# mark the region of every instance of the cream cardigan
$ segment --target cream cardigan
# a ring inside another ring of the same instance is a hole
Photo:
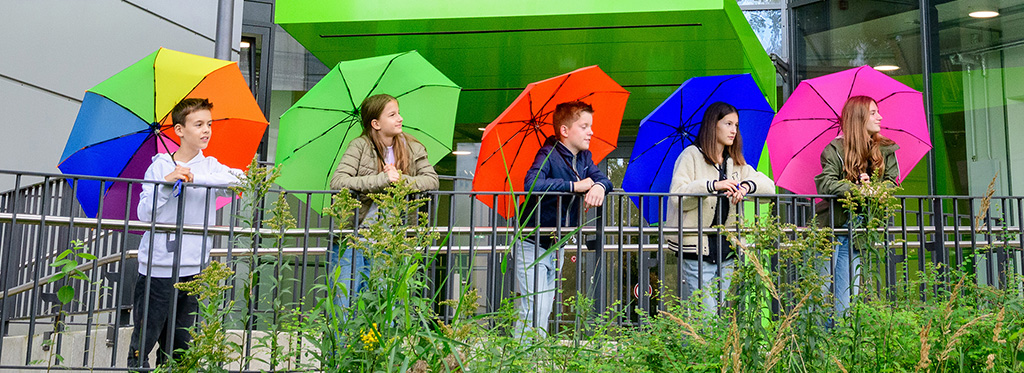
[[[714,193],[713,182],[718,180],[719,172],[715,166],[707,163],[701,152],[694,144],[686,148],[675,162],[670,188],[670,193],[684,193],[691,194]],[[766,194],[774,193],[775,186],[773,181],[762,173],[757,171],[749,163],[738,167],[732,159],[726,165],[726,174],[728,179],[744,182],[754,187],[747,195]],[[682,197],[683,227],[697,227],[699,221],[697,211],[699,199],[703,204],[700,222],[706,228],[710,227],[717,207],[716,198],[710,197]],[[670,197],[668,205],[665,223],[667,227],[679,227],[679,197]],[[734,204],[724,224],[728,226],[736,223],[736,215],[742,216],[743,209]],[[686,246],[697,247],[697,234],[684,234],[682,251]],[[703,236],[703,247],[704,255],[709,255],[707,236]],[[667,238],[676,241],[672,234]]]

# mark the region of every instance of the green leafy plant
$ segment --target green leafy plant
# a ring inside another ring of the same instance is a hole
[[[58,311],[53,320],[53,331],[41,344],[49,353],[47,360],[47,372],[56,366],[63,365],[64,357],[57,352],[59,346],[57,340],[64,334],[66,326],[65,320],[68,316],[68,309],[75,300],[77,291],[69,282],[77,280],[89,285],[99,285],[91,282],[84,272],[77,268],[80,264],[79,260],[90,261],[95,261],[98,257],[88,252],[84,242],[76,240],[71,242],[71,245],[56,256],[50,266],[56,268],[57,272],[47,282],[51,284],[62,283],[56,293],[59,304]],[[36,361],[32,363],[37,365],[41,361]]]

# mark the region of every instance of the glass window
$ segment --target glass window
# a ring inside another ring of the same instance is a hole
[[[1022,0],[1002,0],[994,1],[958,0],[954,1],[933,1],[933,23],[935,27],[932,56],[935,61],[935,71],[932,78],[935,131],[942,131],[942,140],[935,148],[937,155],[943,155],[937,165],[937,186],[949,182],[957,194],[984,195],[991,180],[998,173],[995,195],[1020,195],[1024,188],[1024,153],[1011,150],[1011,144],[1024,143],[1024,85],[1012,83],[1024,81],[1024,16]]]
[[[785,28],[783,27],[782,14],[782,10],[750,10],[743,12],[747,20],[750,24],[766,52],[770,54],[775,54],[784,57],[788,57],[785,51],[784,45],[785,35]]]
[[[923,90],[921,75],[923,71],[921,56],[922,42],[920,35],[920,12],[916,2],[847,1],[831,2],[821,1],[794,8],[795,41],[792,60],[795,64],[796,84],[803,80],[865,65],[876,67],[888,65],[887,74],[917,90]],[[904,194],[928,194],[928,159],[921,160],[902,184]]]

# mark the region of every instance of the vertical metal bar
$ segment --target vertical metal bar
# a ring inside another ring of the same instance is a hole
[[[446,277],[439,282],[443,288],[438,293],[445,295],[445,299],[452,299],[453,290],[451,280],[455,277],[453,276],[458,266],[458,260],[457,262],[458,253],[452,254],[453,245],[453,240],[449,238],[446,243],[446,251],[445,255],[446,259]],[[454,203],[449,203],[449,215],[447,225],[450,229],[455,225],[456,207]],[[448,310],[442,313],[442,318],[448,321],[453,309],[451,306],[447,306]]]
[[[677,206],[676,234],[677,250],[676,254],[677,258],[677,287],[678,285],[677,295],[680,300],[685,299],[683,286],[685,277],[683,266],[683,239],[684,237],[682,224],[683,218],[682,202],[683,196],[674,195],[670,197],[676,200]],[[689,288],[694,285],[686,283],[687,291],[693,291]]]
[[[999,228],[1001,233],[998,235],[999,241],[998,257],[1000,264],[997,268],[1001,269],[998,272],[1001,286],[1004,290],[1008,289],[1007,275],[1006,270],[1008,266],[1007,260],[1010,258],[1007,253],[1008,237],[1009,220],[1007,217],[1010,211],[1007,202],[1007,198],[1003,197],[999,198],[1002,211],[1002,220],[1003,224]]]
[[[310,231],[311,206],[308,202],[304,204],[299,204],[305,207],[303,217],[303,242],[302,246],[303,250],[301,260],[302,264],[301,268],[298,272],[299,277],[298,288],[293,288],[295,294],[299,294],[300,289],[304,292],[306,288],[305,282],[308,265],[308,258],[310,238],[309,229]],[[312,193],[306,193],[305,201],[312,201],[313,197]],[[329,193],[324,197],[330,199],[332,195]],[[330,244],[328,245],[327,250],[331,250]]]
[[[607,276],[605,273],[605,256],[604,251],[605,239],[605,217],[604,219],[605,209],[603,204],[597,210],[596,230],[597,238],[595,253],[596,261],[594,267],[594,288],[596,307],[599,313],[604,313],[607,304],[606,295],[606,288]]]
[[[37,306],[41,300],[40,274],[43,270],[40,265],[42,261],[42,253],[47,249],[44,247],[45,237],[45,232],[48,201],[44,197],[40,210],[40,221],[35,256],[33,263],[33,291],[34,296],[30,298],[30,310],[29,315],[31,318],[29,323],[28,340],[26,346],[34,346],[33,339],[35,332],[36,319],[38,318],[37,310]],[[48,178],[44,178],[43,191],[44,196],[48,194],[49,185]],[[26,355],[25,364],[30,366],[31,360],[31,350],[27,350]],[[59,318],[59,315],[54,316]]]
[[[624,221],[624,206],[623,204],[624,196],[619,194],[617,202],[619,228],[618,233],[617,261],[618,276],[616,277],[618,292],[617,304],[618,304],[616,312],[619,318],[618,323],[623,324],[622,315],[624,314],[625,300],[623,293],[625,274],[625,267],[627,267],[624,262],[625,257],[624,252],[625,235],[622,227],[622,223]]]
[[[697,225],[696,223],[697,233],[696,249],[697,255],[697,273],[696,278],[697,280],[696,289],[691,288],[691,297],[694,290],[699,290],[704,288],[703,273],[705,244],[704,246],[705,234],[703,216],[703,201],[704,197],[691,197],[697,199]],[[682,228],[682,219],[679,224]],[[717,296],[716,294],[715,302],[717,303]],[[679,245],[683,245],[681,241]]]
[[[948,258],[949,256],[945,241],[945,235],[944,208],[941,199],[936,197],[929,197],[932,201],[932,223],[935,229],[934,240],[935,253],[937,262],[943,264],[939,269],[942,282],[949,282],[949,272],[946,267],[950,264]]]
[[[639,309],[645,312],[650,312],[650,300],[645,297],[646,290],[649,283],[649,270],[646,259],[647,253],[645,250],[645,245],[648,240],[644,232],[643,213],[646,207],[645,198],[639,198],[637,227],[638,229],[638,249],[636,254],[637,260],[637,267],[636,271],[637,281],[635,285],[636,291],[634,294]],[[644,325],[644,317],[639,317],[638,325]],[[626,290],[631,292],[631,289]]]
[[[562,285],[561,276],[562,278],[561,263],[562,258],[560,254],[565,247],[564,243],[551,253],[556,277],[553,290],[555,294],[554,302],[551,306],[552,313],[548,317],[548,324],[542,326],[549,331],[553,320],[556,334],[558,332],[559,322],[558,312],[556,312],[555,304],[559,303],[560,297],[558,291]],[[568,226],[569,219],[568,215],[569,211],[567,208],[563,214],[563,208],[565,201],[563,193],[559,192],[557,197],[559,209],[556,209],[558,219],[555,228],[555,235],[560,241],[563,236],[563,225]],[[581,207],[578,207],[576,211],[578,219]],[[576,225],[579,226],[579,219]]]
[[[121,245],[119,264],[119,279],[114,288],[116,288],[116,296],[114,316],[113,335],[111,357],[111,366],[116,366],[117,362],[118,343],[120,334],[122,305],[124,301],[126,265],[128,247],[127,243],[128,235],[123,233],[121,236]],[[125,203],[125,218],[123,222],[123,232],[127,233],[131,214],[131,203]],[[127,196],[133,196],[132,189],[135,183],[127,182]],[[130,312],[129,314],[129,323],[130,321]],[[138,313],[138,310],[133,311]]]
[[[956,269],[961,271],[963,264],[963,254],[960,239],[960,231],[959,200],[955,199],[952,199],[953,215],[953,232],[956,261]]]
[[[469,284],[473,284],[473,277],[476,271],[475,269],[476,257],[475,251],[476,247],[475,243],[476,241],[476,226],[474,223],[476,214],[470,203],[469,214],[469,265],[468,278],[464,280]],[[452,194],[449,198],[449,202],[452,206],[456,206],[456,195]],[[453,239],[454,235],[455,234],[449,233],[449,242]],[[461,283],[456,286],[462,287]],[[449,232],[453,230],[449,227]]]
[[[584,286],[583,277],[583,272],[582,270],[584,261],[583,259],[582,246],[586,244],[586,236],[583,232],[583,227],[586,220],[586,214],[585,203],[581,203],[576,210],[578,218],[577,225],[578,229],[574,235],[576,237],[575,244],[575,252],[571,253],[576,256],[576,261],[574,263],[576,275],[576,294],[587,294],[582,290]],[[560,256],[559,260],[563,260]]]
[[[986,264],[987,273],[990,281],[989,285],[998,288],[1000,284],[995,283],[999,280],[999,260],[998,262],[999,256],[997,250],[992,250],[992,246],[994,242],[992,222],[993,220],[991,212],[991,203],[985,213],[986,218],[984,222],[986,231],[985,236],[985,243],[989,248],[988,252],[986,252],[986,256],[991,259]],[[993,266],[997,269],[994,271],[992,270]]]
[[[667,310],[667,306],[665,302],[662,302],[665,286],[665,269],[667,261],[666,262],[664,247],[665,237],[664,228],[664,224],[660,223],[661,218],[665,214],[664,209],[665,203],[664,196],[661,195],[657,196],[658,203],[657,207],[659,220],[658,229],[657,259],[658,271],[658,289],[652,293],[651,297],[654,298],[654,294],[658,294],[658,310]]]
[[[934,63],[933,56],[936,47],[933,43],[933,27],[932,22],[937,19],[937,11],[930,5],[931,1],[927,0],[919,0],[920,22],[921,46],[923,89],[923,98],[926,120],[929,131],[929,135],[934,143],[935,131],[933,117],[933,101],[932,78]],[[930,195],[935,195],[937,190],[936,185],[935,172],[936,159],[934,150],[928,153],[928,190]]]
[[[177,282],[181,281],[180,268],[181,259],[183,248],[183,229],[186,204],[185,203],[190,183],[183,183],[178,196],[177,207],[176,227],[174,233],[178,243],[178,247],[173,256],[173,264],[170,278]],[[172,287],[171,292],[170,317],[168,325],[171,331],[167,336],[164,344],[166,356],[173,356],[173,344],[175,336],[178,306],[179,289]],[[150,258],[152,265],[152,256]]]
[[[506,275],[505,271],[492,271],[496,273],[488,277],[491,282],[488,286],[491,301],[487,308],[487,312],[494,312],[499,309],[506,289],[504,287]],[[507,264],[509,260],[512,260],[512,251],[511,247],[508,253],[502,253],[499,258],[497,251],[498,239],[497,227],[498,223],[497,213],[497,209],[490,209],[490,213],[488,218],[491,228],[491,233],[489,239],[492,257],[499,265],[502,261]],[[470,208],[475,210],[476,206],[477,194],[473,192],[469,193]],[[475,222],[470,223],[475,225]],[[502,284],[499,287],[498,283]],[[505,268],[508,268],[506,264]]]
[[[926,247],[927,243],[924,222],[925,219],[924,202],[923,198],[918,198],[918,214],[917,218],[918,226],[918,239],[919,243],[918,252],[919,257],[918,264],[918,268],[922,275],[925,271],[925,265],[927,254]],[[927,301],[927,296],[926,289],[924,284],[922,284],[922,288],[920,289],[921,301]]]
[[[1024,231],[1024,208],[1024,198],[1016,196],[1018,217],[1017,222],[1017,228],[1018,246],[1016,252],[1020,255],[1024,250]],[[1019,275],[1024,275],[1024,263],[1021,263],[1016,266],[1016,273]],[[1020,261],[1024,262],[1024,257],[1022,257]],[[1018,290],[1016,294],[1021,294]],[[1015,264],[1016,262],[1016,255],[1015,253]]]
[[[99,284],[102,280],[99,275],[98,264],[98,260],[93,260],[93,264],[90,275],[91,283],[86,286],[89,292],[87,297],[88,311],[86,321],[87,323],[84,344],[87,347],[83,349],[83,362],[89,362],[90,341],[92,337],[92,324],[96,307],[96,301],[97,297],[94,297],[93,291],[100,291],[100,289],[94,289],[94,284]],[[69,212],[69,236],[74,229],[75,214]],[[72,179],[72,195],[76,194],[78,186],[77,179]],[[127,186],[128,194],[126,206],[130,204],[131,188],[131,183],[126,182]],[[102,216],[97,213],[97,222],[101,221]],[[97,250],[93,250],[91,253],[99,257]],[[131,215],[125,215],[125,222],[129,219]],[[116,310],[113,315],[117,318],[118,314]],[[96,232],[101,232],[98,228]]]
[[[4,256],[3,260],[0,265],[3,270],[0,274],[0,288],[3,292],[3,296],[0,299],[0,361],[3,361],[4,341],[8,331],[8,305],[7,303],[9,286],[8,281],[10,274],[16,272],[16,268],[13,272],[10,267],[17,267],[11,260],[14,244],[14,237],[18,223],[18,207],[22,175],[17,173],[15,176],[15,184],[10,202],[9,209],[11,216],[10,230],[6,235],[4,246],[2,251]]]
[[[141,313],[141,325],[132,325],[136,328],[140,328],[140,333],[138,351],[140,364],[145,361],[148,356],[149,351],[146,350],[146,339],[150,301],[150,297],[152,281],[152,260],[153,256],[156,230],[157,202],[157,194],[161,185],[155,182],[150,182],[154,188],[152,201],[149,236],[148,257],[148,262],[146,266],[145,281]],[[139,312],[141,311],[133,308],[133,312]],[[143,265],[140,260],[139,265]],[[139,286],[137,281],[135,286]],[[129,345],[129,355],[131,350]]]

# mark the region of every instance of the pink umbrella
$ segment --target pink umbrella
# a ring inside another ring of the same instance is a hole
[[[776,185],[798,194],[817,194],[813,178],[821,172],[820,155],[825,146],[840,134],[839,119],[842,108],[849,97],[862,95],[871,97],[876,100],[883,118],[881,125],[881,134],[895,141],[901,147],[896,153],[899,164],[901,182],[932,147],[923,106],[922,93],[907,86],[868,66],[863,66],[815,78],[802,81],[776,115],[771,124],[767,137],[767,144]]]

